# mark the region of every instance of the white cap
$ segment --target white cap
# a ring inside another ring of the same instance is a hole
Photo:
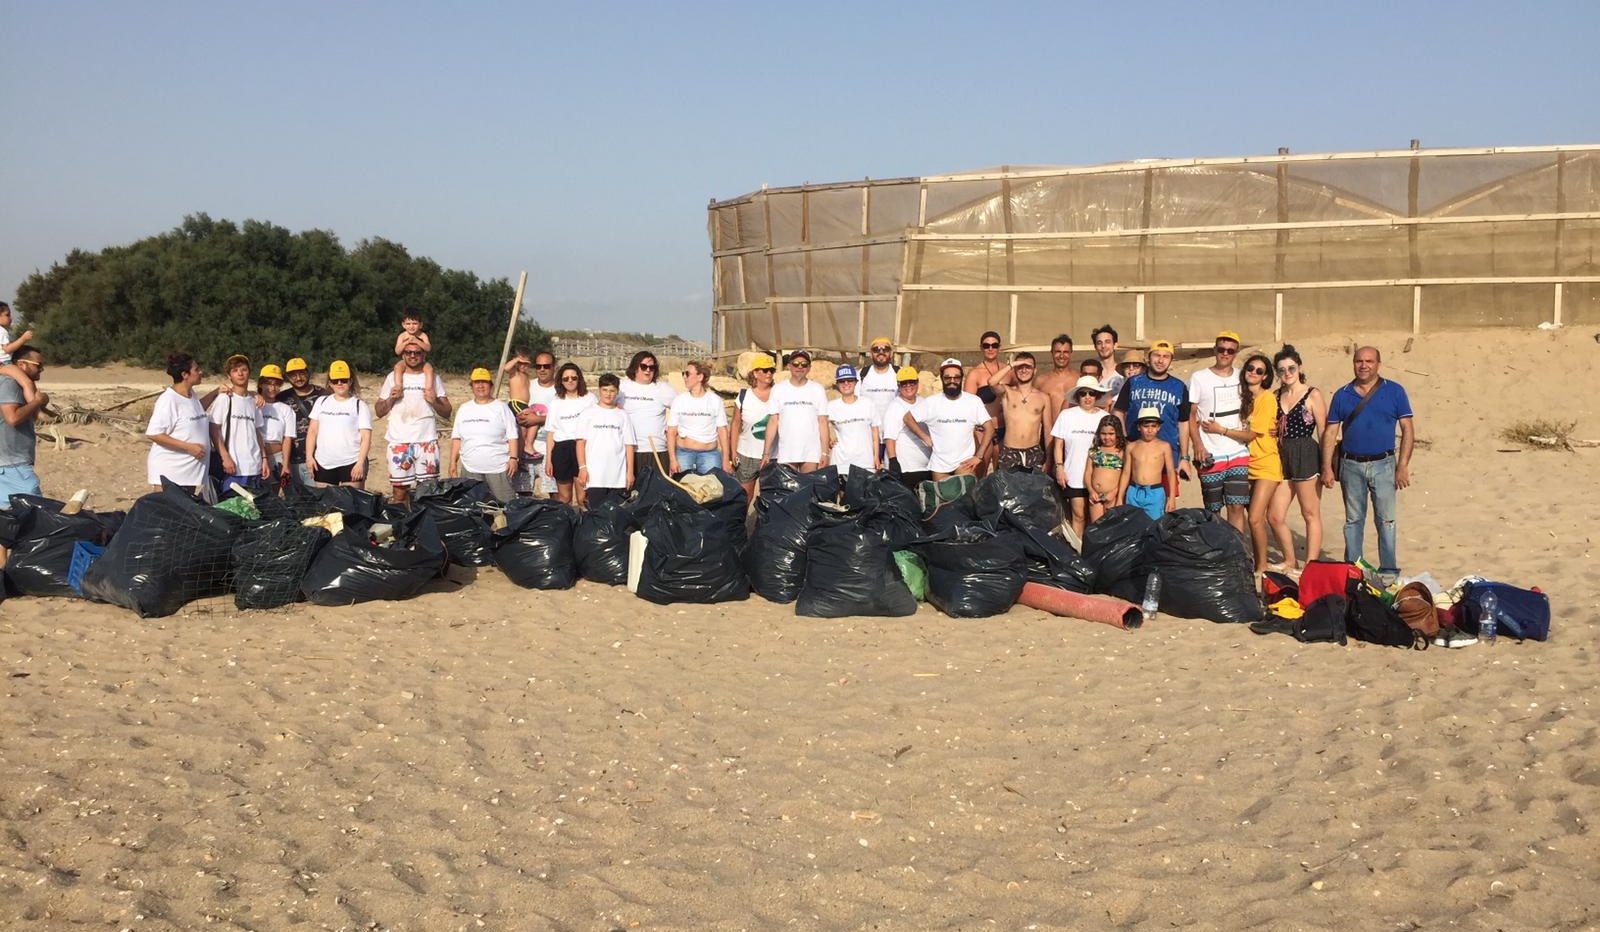
[[[938,367],[941,369],[953,366],[964,370],[964,365],[960,360],[954,357],[950,357],[943,360]]]

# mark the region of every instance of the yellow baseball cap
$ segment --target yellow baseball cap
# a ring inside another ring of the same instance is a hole
[[[282,380],[283,376],[282,370],[275,364],[266,364],[261,368],[258,378],[268,378]]]
[[[351,370],[347,362],[340,360],[336,360],[331,363],[328,370],[328,377],[331,379],[349,379],[351,376]]]
[[[1229,340],[1242,345],[1242,340],[1237,332],[1230,330],[1223,330],[1217,335],[1216,340]]]
[[[894,341],[887,337],[881,336],[872,339],[869,344],[869,349],[874,346],[881,344],[886,345],[892,350],[894,345]]]
[[[469,381],[474,382],[482,381],[487,382],[493,381],[491,373],[485,368],[480,367],[472,370],[469,377]]]
[[[914,367],[907,365],[899,368],[896,373],[896,378],[897,382],[919,381],[919,373]]]
[[[302,371],[307,370],[308,366],[305,360],[299,357],[295,357],[288,360],[284,367],[284,372]]]
[[[1163,352],[1170,354],[1174,352],[1173,344],[1169,341],[1163,340],[1153,342],[1150,348],[1150,353]]]
[[[760,369],[776,369],[776,362],[772,356],[764,353],[760,353],[751,358],[750,367],[752,371]]]

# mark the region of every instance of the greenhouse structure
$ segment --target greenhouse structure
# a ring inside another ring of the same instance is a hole
[[[1439,149],[1138,161],[1086,167],[1005,167],[959,174],[767,188],[708,206],[713,260],[713,350],[725,356],[755,347],[858,351],[873,337],[890,336],[907,354],[971,351],[981,331],[995,329],[1010,347],[1043,347],[1059,332],[1085,341],[1093,327],[1110,322],[1132,346],[1160,339],[1208,345],[1218,329],[1234,329],[1254,344],[1333,333],[1600,323],[1600,144],[1480,149]]]

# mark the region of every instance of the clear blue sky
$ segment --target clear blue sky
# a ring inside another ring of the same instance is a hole
[[[530,271],[529,307],[544,325],[709,334],[710,278],[705,205],[760,186],[936,173],[1001,164],[1082,164],[1138,158],[1404,147],[1413,136],[1432,146],[1600,142],[1600,2],[983,4],[889,3],[722,4],[224,3],[0,2],[0,299],[74,247],[94,249],[167,230],[191,212],[334,231],[347,246],[374,235],[489,278]]]

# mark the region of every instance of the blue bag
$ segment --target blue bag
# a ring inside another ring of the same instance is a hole
[[[1480,581],[1469,583],[1464,589],[1461,599],[1461,619],[1459,627],[1476,635],[1478,631],[1480,609],[1477,598],[1487,589],[1495,594],[1502,618],[1497,632],[1502,635],[1518,639],[1529,639],[1542,642],[1548,640],[1550,624],[1550,609],[1548,597],[1545,593],[1518,588],[1501,582]]]

